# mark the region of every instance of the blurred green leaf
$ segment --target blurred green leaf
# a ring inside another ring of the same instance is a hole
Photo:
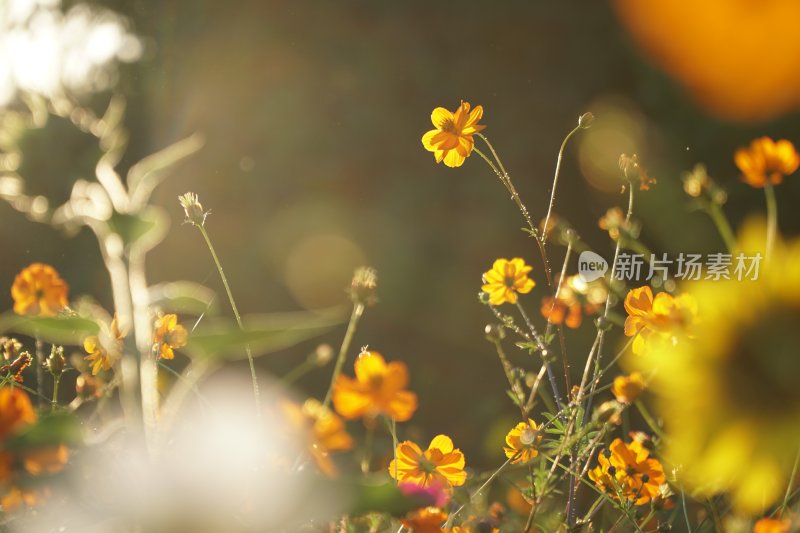
[[[4,440],[4,447],[9,450],[29,450],[33,448],[62,444],[69,445],[75,445],[81,442],[81,434],[80,425],[76,417],[69,413],[57,412],[41,416],[38,421],[24,430]]]
[[[21,316],[8,312],[0,315],[0,333],[12,332],[38,338],[46,342],[59,344],[74,345],[81,344],[87,335],[96,335],[99,329],[98,325],[91,319],[79,317],[35,317]]]
[[[199,316],[210,311],[214,312],[216,308],[214,291],[202,285],[186,281],[176,281],[151,286],[149,290],[151,305],[167,312]]]
[[[190,335],[186,351],[195,356],[202,357],[221,357],[236,359],[245,357],[245,346],[249,345],[254,355],[262,355],[280,350],[316,336],[345,321],[345,313],[343,307],[319,312],[301,312],[248,316],[243,318],[245,328],[242,332],[234,320],[203,320]]]

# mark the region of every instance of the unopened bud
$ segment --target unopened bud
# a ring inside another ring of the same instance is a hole
[[[0,349],[2,352],[3,356],[6,361],[12,361],[18,358],[22,349],[22,345],[16,338],[0,337]]]
[[[334,356],[334,351],[332,347],[328,344],[320,344],[315,350],[312,355],[312,359],[317,366],[322,367],[326,365],[331,361]]]
[[[377,302],[376,287],[377,289],[377,274],[376,270],[370,267],[359,267],[354,273],[349,290],[350,298],[354,303],[368,306],[373,305]]]
[[[503,340],[505,336],[505,332],[502,326],[498,324],[493,324],[486,325],[485,330],[485,335],[487,340],[494,343],[499,342]]]
[[[66,365],[66,360],[64,356],[64,351],[63,347],[54,345],[51,350],[51,355],[45,360],[45,366],[54,377],[60,376]]]
[[[187,192],[186,194],[179,196],[179,200],[180,204],[184,209],[186,217],[186,221],[197,226],[203,226],[206,218],[209,213],[203,210],[203,206],[199,201],[198,197],[195,193]]]
[[[579,127],[583,129],[587,129],[591,126],[595,119],[594,115],[590,112],[586,112],[579,117],[578,122]]]

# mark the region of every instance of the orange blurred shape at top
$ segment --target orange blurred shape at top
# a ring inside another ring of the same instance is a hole
[[[800,0],[615,0],[615,8],[620,19],[646,54],[687,88],[696,100],[710,112],[723,118],[740,121],[764,120],[800,107]]]

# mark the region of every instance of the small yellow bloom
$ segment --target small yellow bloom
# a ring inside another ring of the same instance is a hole
[[[492,269],[484,273],[482,290],[489,295],[489,300],[492,305],[500,305],[504,303],[516,304],[518,297],[518,293],[525,294],[530,292],[536,283],[527,276],[533,268],[526,265],[522,258],[514,258],[510,260],[499,258],[493,264]]]
[[[624,443],[621,439],[617,438],[611,444],[608,450],[601,451],[598,457],[599,466],[589,472],[589,477],[600,488],[613,497],[618,499],[622,498],[633,502],[637,505],[644,505],[656,498],[661,497],[661,485],[667,481],[661,464],[658,460],[649,457],[649,451],[643,445],[641,441],[635,440],[629,444]]]
[[[752,533],[789,533],[791,524],[789,520],[784,519],[762,518],[756,522]]]
[[[646,387],[646,384],[642,375],[638,372],[634,372],[626,376],[617,376],[614,380],[611,391],[614,395],[617,401],[626,404],[631,404],[640,396]]]
[[[174,314],[167,314],[160,317],[156,322],[154,336],[154,349],[158,350],[159,357],[162,359],[174,359],[174,349],[180,348],[186,345],[188,336],[188,332],[184,327],[177,323],[177,316]]]
[[[34,263],[24,269],[17,275],[11,288],[11,292],[14,302],[13,311],[19,315],[54,316],[67,306],[68,285],[52,266],[40,263]]]
[[[624,307],[629,316],[625,319],[624,334],[630,337],[635,337],[632,346],[633,353],[639,355],[644,353],[647,348],[648,342],[673,339],[695,320],[696,312],[696,304],[691,296],[686,294],[674,298],[670,293],[662,292],[654,297],[649,285],[630,290],[625,299]]]
[[[512,464],[528,462],[538,455],[538,446],[542,439],[538,427],[533,420],[529,419],[528,422],[521,422],[511,429],[506,436],[506,445],[504,448],[505,455],[512,460]]]
[[[401,524],[410,530],[416,533],[439,533],[442,531],[441,527],[448,518],[448,514],[437,507],[431,506],[415,510],[407,514],[405,518],[401,520]]]
[[[407,482],[416,484],[423,487],[436,483],[446,488],[463,485],[467,476],[465,469],[465,457],[459,449],[455,449],[452,440],[446,435],[437,435],[430,443],[427,450],[423,452],[418,445],[410,441],[404,441],[397,446],[396,453],[396,459],[392,460],[388,469],[391,477],[400,482]]]
[[[340,374],[333,388],[332,399],[336,412],[346,419],[350,420],[362,417],[374,418],[381,414],[401,422],[409,420],[417,408],[417,397],[415,393],[405,390],[408,384],[408,369],[404,363],[394,361],[387,364],[382,356],[376,352],[362,352],[355,362],[355,379]]]
[[[445,108],[439,107],[432,112],[431,119],[433,124],[436,129],[429,131],[423,135],[422,142],[426,150],[433,152],[437,163],[443,161],[449,167],[459,167],[472,152],[474,145],[473,135],[484,129],[485,125],[477,124],[483,114],[483,108],[479,105],[470,112],[470,104],[463,101],[455,112],[451,112]]]
[[[108,348],[104,347],[97,336],[87,336],[83,343],[84,349],[89,355],[85,356],[84,359],[90,361],[92,375],[96,375],[101,370],[110,370],[114,361],[118,357],[121,352],[121,346],[124,336],[119,329],[116,317],[114,317],[109,328],[108,336],[115,346]]]
[[[735,152],[734,161],[743,175],[742,179],[749,185],[756,188],[762,188],[767,184],[776,185],[781,183],[784,177],[794,173],[800,164],[800,158],[794,146],[790,141],[783,139],[776,142],[768,137],[762,137],[752,141],[749,148],[740,148]]]
[[[307,450],[323,473],[330,477],[334,477],[337,473],[336,467],[330,457],[330,452],[345,451],[353,448],[353,441],[351,437],[346,431],[342,419],[315,399],[307,399],[302,406],[288,401],[282,403],[282,408],[285,415],[294,429],[303,433],[307,441]]]

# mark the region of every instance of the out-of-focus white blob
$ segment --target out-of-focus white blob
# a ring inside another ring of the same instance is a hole
[[[32,518],[17,522],[14,531],[113,532],[130,530],[192,532],[228,532],[276,530],[297,531],[302,525],[335,517],[346,495],[332,493],[320,479],[301,467],[309,461],[304,455],[305,445],[291,430],[279,413],[280,394],[262,378],[261,399],[267,407],[260,417],[256,413],[249,376],[238,374],[218,376],[199,388],[196,395],[188,398],[172,429],[161,435],[154,449],[148,450],[143,441],[121,432],[108,438],[99,427],[95,430],[99,441],[76,454],[69,476]]]
[[[112,11],[80,3],[62,13],[60,0],[1,0],[0,5],[0,107],[13,102],[18,93],[31,93],[50,99],[68,96],[78,97],[110,88],[117,81],[117,62],[135,62],[142,54],[142,44],[136,36],[129,32],[127,19]]]

